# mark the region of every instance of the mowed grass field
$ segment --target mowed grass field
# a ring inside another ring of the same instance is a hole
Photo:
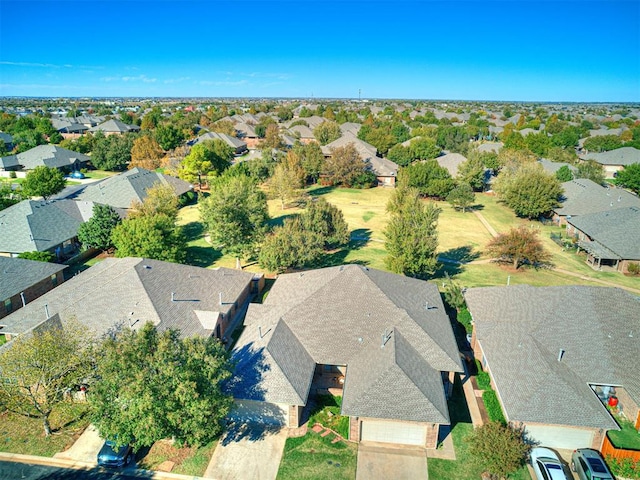
[[[564,232],[564,228],[519,218],[492,194],[477,194],[475,208],[499,234],[516,226],[527,225],[539,229],[541,240],[552,255],[552,261],[556,269],[536,269],[522,268],[516,270],[490,262],[484,251],[492,236],[473,211],[460,212],[454,209],[446,202],[436,202],[442,211],[438,223],[438,252],[441,257],[463,262],[463,265],[443,264],[433,281],[440,283],[445,271],[466,287],[514,284],[529,284],[538,286],[582,284],[589,285],[603,285],[598,280],[640,291],[640,278],[627,276],[614,272],[603,272],[595,271],[585,263],[585,257],[563,249],[551,240],[550,234]],[[379,269],[385,269],[384,229],[388,221],[386,206],[394,190],[381,187],[363,190],[313,186],[306,191],[310,197],[323,197],[342,211],[351,231],[352,242],[347,249],[330,254],[327,264],[348,263],[358,263]],[[205,267],[216,267],[221,266],[235,268],[235,259],[222,254],[207,242],[200,221],[198,207],[194,205],[180,209],[179,222],[186,226],[189,239],[189,263]],[[269,209],[273,225],[279,225],[288,217],[301,212],[298,206],[282,209],[278,200],[269,200]],[[255,261],[245,261],[243,268],[249,271],[262,271]],[[573,276],[558,270],[573,272]]]

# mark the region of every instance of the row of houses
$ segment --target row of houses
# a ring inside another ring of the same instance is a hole
[[[467,368],[436,285],[431,283],[357,265],[347,265],[280,275],[263,304],[247,303],[253,292],[260,291],[262,279],[243,271],[220,268],[213,270],[137,258],[106,259],[1,319],[2,332],[13,337],[50,324],[76,319],[100,335],[120,329],[138,329],[150,321],[159,329],[178,328],[183,336],[214,336],[228,342],[247,309],[241,336],[231,351],[236,371],[226,387],[237,404],[230,420],[293,427],[301,426],[316,396],[329,393],[343,396],[342,414],[349,417],[349,440],[434,448],[450,428],[451,416],[447,403],[456,374],[463,374]],[[554,448],[601,447],[606,431],[620,429],[605,405],[611,394],[617,397],[621,411],[633,422],[640,421],[640,374],[633,360],[640,349],[640,299],[618,288],[577,286],[543,287],[522,286],[470,288],[464,294],[473,319],[472,350],[488,372],[507,420],[524,428],[528,440]],[[18,259],[7,259],[0,266],[19,275],[28,267],[6,265]],[[15,299],[17,290],[28,291],[24,283],[13,282],[13,291],[0,290]],[[50,271],[39,274],[46,281]]]

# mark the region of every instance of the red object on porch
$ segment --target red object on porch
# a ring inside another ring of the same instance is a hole
[[[608,405],[611,407],[616,407],[618,404],[618,400],[616,396],[610,396],[608,400]]]

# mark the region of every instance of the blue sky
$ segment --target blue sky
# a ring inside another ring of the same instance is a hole
[[[347,0],[343,1],[192,1],[188,0],[68,1],[0,0],[0,96],[157,96],[357,98],[360,89],[364,98],[394,98],[529,101],[640,101],[640,0],[626,1],[478,1]]]

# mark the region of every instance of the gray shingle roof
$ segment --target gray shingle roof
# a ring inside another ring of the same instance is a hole
[[[610,429],[618,427],[589,386],[591,384],[623,386],[636,402],[640,401],[640,373],[634,360],[640,351],[640,318],[640,299],[618,288],[578,286],[538,287],[521,285],[506,287],[471,288],[464,295],[473,318],[477,336],[509,420],[516,421]],[[565,352],[561,361],[557,360],[561,348]]]
[[[572,173],[576,174],[578,170],[575,166],[564,162],[554,162],[547,159],[542,158],[537,161],[543,168],[546,172],[554,174],[563,167],[567,166]]]
[[[447,170],[452,177],[456,177],[458,173],[458,169],[460,165],[468,159],[466,157],[458,153],[448,153],[436,158],[437,161],[440,166],[447,169]]]
[[[76,197],[80,199],[87,200],[121,209],[128,209],[133,201],[142,202],[146,198],[148,189],[159,183],[172,186],[178,196],[192,189],[189,183],[174,177],[141,168],[134,168],[125,172],[88,185]]]
[[[599,153],[589,153],[580,157],[586,160],[592,160],[601,165],[630,165],[634,163],[640,163],[640,150],[633,147],[622,147],[617,149]]]
[[[89,129],[89,132],[96,132],[101,131],[107,133],[119,133],[136,132],[140,130],[140,127],[133,125],[129,125],[124,123],[119,120],[115,119],[111,119],[104,122]]]
[[[247,143],[237,138],[223,133],[213,132],[208,132],[201,135],[194,140],[190,145],[195,145],[202,142],[206,140],[220,140],[224,142],[235,150],[240,149],[246,149]]]
[[[140,328],[148,321],[162,329],[178,328],[183,336],[211,336],[213,328],[205,328],[201,322],[197,312],[212,312],[227,315],[240,295],[249,285],[253,277],[251,273],[223,268],[213,270],[140,258],[108,258],[79,274],[17,311],[1,320],[3,332],[20,334],[45,321],[45,304],[51,316],[57,313],[64,322],[73,317],[100,335],[112,329],[131,323],[134,328]],[[223,302],[220,306],[220,292]],[[175,293],[173,302],[171,293]]]
[[[304,125],[298,125],[291,127],[288,129],[292,134],[299,133],[301,139],[315,139],[315,137],[313,133],[310,128]]]
[[[76,162],[85,163],[91,159],[86,155],[53,145],[47,145],[40,145],[21,153],[17,154],[18,163],[23,165],[25,170],[31,170],[39,166],[46,166],[51,168],[72,167]]]
[[[307,382],[315,364],[347,365],[345,401],[352,413],[383,418],[413,419],[416,414],[403,413],[383,400],[392,392],[387,388],[373,388],[383,375],[392,385],[397,377],[397,384],[417,402],[436,407],[426,410],[432,421],[443,422],[440,398],[443,392],[439,371],[461,371],[458,349],[438,290],[433,284],[355,265],[347,265],[279,276],[264,304],[250,306],[245,322],[246,326],[234,350],[233,357],[242,360],[249,356],[260,361],[260,368],[253,368],[251,362],[240,363],[236,372],[239,379],[248,376],[253,382],[238,380],[234,393],[237,398],[254,399],[256,389],[260,394],[260,399],[270,402],[297,404],[306,404],[306,397],[300,393],[308,390]],[[283,321],[293,337],[280,337],[290,343],[298,358],[307,358],[299,350],[301,345],[311,360],[289,362],[298,372],[279,373],[282,369],[274,354],[289,344],[281,344],[272,352],[271,344]],[[398,354],[378,354],[382,335],[392,330],[396,335],[392,342]],[[434,392],[420,382],[436,382],[438,387]],[[361,369],[371,371],[368,377],[359,379]],[[422,368],[426,364],[438,375],[434,376]],[[286,379],[290,384],[287,396],[282,382]]]
[[[0,256],[0,296],[0,301],[19,294],[30,287],[43,280],[67,268],[67,266],[58,264],[15,258]]]
[[[554,210],[558,215],[565,216],[576,216],[606,211],[620,208],[633,206],[640,207],[640,198],[623,189],[618,188],[604,187],[588,179],[576,179],[571,181],[565,182],[562,185],[564,191],[562,203]]]
[[[479,152],[493,152],[498,153],[503,146],[504,146],[503,143],[499,142],[487,142],[480,144],[477,148]]]
[[[0,169],[13,169],[19,166],[21,164],[19,163],[17,155],[7,155],[9,156],[0,157]]]
[[[623,208],[590,214],[582,215],[566,220],[572,225],[590,237],[590,239],[616,254],[619,258],[627,260],[640,260],[640,206]]]
[[[32,251],[47,251],[66,241],[76,237],[80,224],[92,217],[93,202],[68,200],[42,201],[25,200],[0,211],[0,252],[17,253]]]

